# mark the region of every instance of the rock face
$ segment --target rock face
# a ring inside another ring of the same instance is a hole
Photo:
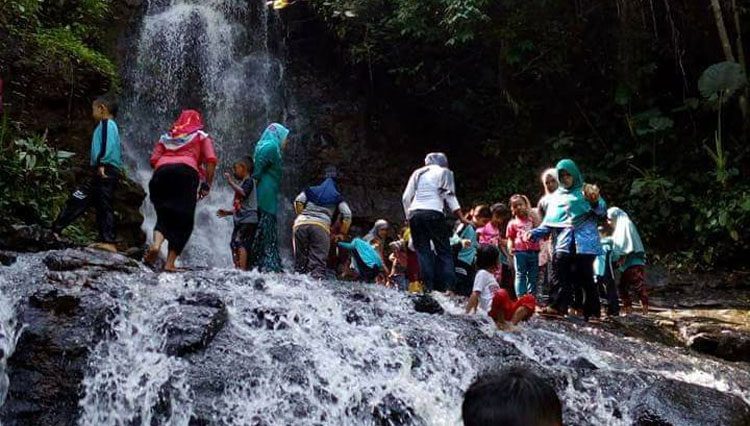
[[[725,394],[715,390],[674,380],[667,380],[655,384],[648,389],[639,396],[640,402],[635,408],[634,417],[638,426],[687,426],[710,425],[735,426],[747,425],[750,420],[750,407],[738,397]]]
[[[144,270],[142,266],[125,256],[92,250],[68,250],[49,252],[42,260],[49,270],[29,289],[28,296],[21,299],[18,309],[19,319],[25,326],[12,357],[8,360],[9,392],[7,400],[0,413],[4,425],[26,425],[30,426],[75,425],[80,415],[81,383],[86,371],[90,352],[101,340],[111,337],[110,323],[119,310],[119,301],[127,297],[127,293],[115,283],[118,276],[134,274]],[[169,354],[181,356],[198,351],[206,347],[225,324],[227,312],[223,302],[214,296],[198,293],[175,299],[176,309],[169,312],[164,320],[168,337],[165,350]]]

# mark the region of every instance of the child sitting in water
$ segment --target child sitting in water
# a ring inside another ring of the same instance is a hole
[[[219,209],[216,213],[218,217],[234,216],[234,228],[231,239],[231,246],[235,267],[242,270],[247,270],[248,256],[258,227],[258,206],[254,179],[251,178],[254,166],[252,157],[245,157],[233,163],[233,173],[237,183],[228,172],[224,174],[224,178],[234,191],[234,204],[232,210]]]
[[[510,211],[506,205],[502,203],[496,203],[491,207],[492,219],[483,227],[477,230],[478,240],[480,245],[493,245],[499,249],[500,262],[500,266],[495,272],[495,276],[501,286],[513,294],[515,293],[512,277],[512,272],[509,259],[510,257],[507,251],[507,240],[505,234],[505,228],[510,216]]]
[[[619,285],[619,291],[623,304],[623,310],[627,314],[632,313],[632,302],[629,292],[632,287],[640,297],[642,308],[642,314],[647,315],[649,307],[647,292],[645,284],[645,272],[646,258],[645,249],[637,230],[627,213],[616,207],[612,207],[607,212],[607,218],[610,225],[614,230],[612,238],[613,245],[612,252],[612,261],[617,263],[622,274]]]
[[[490,245],[485,245],[478,248],[476,263],[478,271],[476,275],[473,290],[466,307],[466,313],[481,310],[488,313],[499,329],[510,329],[509,322],[514,326],[521,321],[529,319],[535,312],[536,300],[533,296],[528,294],[514,301],[505,289],[500,288],[493,273],[499,266],[499,251],[497,247]]]

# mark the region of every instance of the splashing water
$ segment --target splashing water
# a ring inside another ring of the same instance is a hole
[[[273,52],[276,48],[272,34],[276,15],[269,13],[264,1],[209,0],[152,0],[140,26],[135,29],[131,56],[126,59],[125,78],[126,87],[123,105],[123,139],[131,165],[132,177],[147,190],[152,173],[148,160],[151,151],[160,134],[167,130],[182,109],[197,109],[201,111],[208,131],[212,137],[220,161],[211,196],[198,204],[195,230],[182,258],[184,262],[197,266],[230,266],[231,258],[228,247],[231,233],[231,220],[215,218],[217,208],[231,208],[233,194],[223,182],[222,175],[235,159],[252,153],[254,144],[267,122],[280,119],[283,114],[282,98],[283,67]],[[149,237],[155,223],[155,213],[148,199],[142,209],[145,219],[143,226]]]
[[[7,373],[7,367],[8,359],[13,355],[18,341],[24,328],[18,324],[15,310],[12,302],[8,296],[4,293],[0,292],[0,407],[4,404],[8,393],[9,385],[9,379]],[[6,285],[4,277],[0,276],[0,287],[5,287]]]

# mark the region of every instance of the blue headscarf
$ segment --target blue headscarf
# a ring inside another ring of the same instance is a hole
[[[338,190],[334,179],[329,177],[323,181],[320,185],[306,188],[305,193],[307,200],[312,202],[317,205],[322,206],[330,206],[337,205],[343,201],[343,197]]]

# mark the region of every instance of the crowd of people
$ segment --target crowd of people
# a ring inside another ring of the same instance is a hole
[[[454,176],[444,153],[430,153],[407,180],[402,198],[405,223],[393,239],[391,224],[385,219],[377,220],[367,234],[353,224],[353,212],[337,185],[336,167],[327,167],[322,183],[305,188],[296,196],[292,207],[297,215],[293,225],[294,271],[314,277],[358,280],[416,293],[437,291],[466,297],[466,313],[481,312],[493,318],[499,328],[509,328],[537,313],[554,316],[576,315],[587,321],[601,318],[601,298],[605,300],[607,317],[620,315],[620,302],[626,314],[632,311],[631,291],[637,293],[643,314],[649,312],[645,279],[645,248],[632,221],[620,207],[608,208],[597,186],[586,183],[575,162],[566,158],[540,175],[543,194],[535,206],[525,194],[513,194],[505,201],[477,204],[463,209],[456,196]],[[178,271],[177,261],[192,233],[197,203],[211,192],[218,161],[211,136],[205,131],[200,113],[185,109],[170,128],[159,137],[149,161],[154,170],[149,186],[149,195],[157,216],[151,243],[143,260],[151,265],[159,258],[164,241],[168,243],[165,271]],[[215,212],[218,217],[233,217],[230,251],[237,269],[282,272],[277,231],[278,204],[284,153],[290,131],[280,123],[269,124],[255,145],[254,154],[234,159],[231,171],[223,174],[224,184],[235,193],[233,205]],[[122,165],[116,102],[107,96],[95,100],[92,106],[96,126],[91,147],[92,176],[74,191],[52,227],[59,233],[92,205],[96,207],[100,241],[95,247],[115,252],[113,199]],[[614,276],[620,270],[619,286]]]

